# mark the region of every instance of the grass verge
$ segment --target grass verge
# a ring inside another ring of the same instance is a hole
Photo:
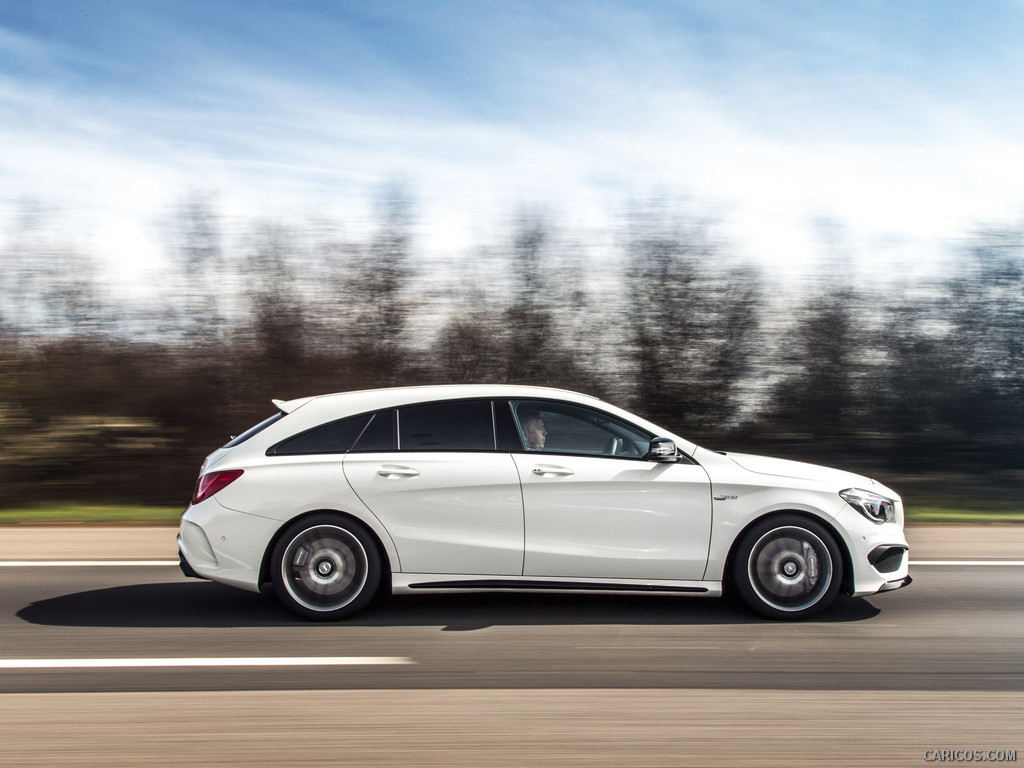
[[[113,505],[52,504],[54,505],[40,505],[26,508],[0,509],[0,525],[122,525],[155,526],[159,525],[176,526],[183,511],[181,507]]]
[[[906,525],[945,524],[953,525],[1006,524],[1024,524],[1024,510],[974,510],[952,509],[937,507],[911,507],[906,510]]]

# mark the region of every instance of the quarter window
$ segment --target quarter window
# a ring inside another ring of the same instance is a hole
[[[350,450],[371,419],[370,413],[344,419],[326,424],[300,434],[278,445],[272,452],[278,455],[294,455],[344,453]]]

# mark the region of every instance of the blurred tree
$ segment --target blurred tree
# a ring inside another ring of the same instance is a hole
[[[600,330],[606,326],[594,318],[586,284],[596,276],[577,247],[557,236],[547,216],[535,211],[524,211],[514,220],[508,238],[495,247],[476,252],[468,262],[450,266],[457,281],[453,290],[442,295],[448,319],[443,325],[432,348],[432,356],[443,380],[507,382],[563,387],[598,393],[603,389],[593,352],[601,347]]]
[[[948,278],[891,290],[883,306],[887,319],[877,336],[876,347],[884,353],[884,363],[878,367],[865,396],[871,416],[869,421],[891,445],[890,461],[907,469],[1024,467],[1024,363],[1022,352],[1024,327],[1024,233],[1006,228],[982,231],[955,253]]]
[[[192,343],[223,339],[227,333],[226,320],[220,304],[231,291],[226,289],[227,277],[224,254],[221,216],[216,210],[211,195],[194,193],[181,202],[169,226],[171,241],[171,257],[179,272],[179,286],[173,290],[172,305],[177,317],[176,323]]]
[[[54,218],[54,213],[37,204],[26,203],[20,211],[8,242],[0,246],[5,279],[1,283],[3,315],[0,319],[12,330],[22,333],[47,336],[92,335],[108,330],[109,316],[104,312],[96,279],[96,265],[89,254],[67,239],[66,229]]]
[[[411,199],[401,187],[393,185],[383,191],[379,200],[377,229],[370,243],[357,255],[345,294],[351,320],[346,332],[354,343],[356,354],[368,385],[377,386],[400,383],[406,352],[406,333],[409,314],[415,302],[410,294],[413,275],[411,260],[413,214]]]
[[[982,452],[986,460],[1024,468],[1024,441],[1020,436],[1024,428],[1024,228],[988,229],[978,234],[974,242],[964,249],[948,283],[950,332],[949,343],[956,352],[947,369],[953,392],[944,409],[946,419],[973,442],[984,436],[990,444],[990,449]]]
[[[251,309],[251,327],[263,375],[275,380],[287,380],[303,358],[305,345],[304,332],[305,328],[304,301],[298,291],[293,266],[298,245],[297,234],[281,224],[264,222],[254,234],[246,267],[246,281]]]
[[[958,353],[950,341],[950,330],[945,311],[946,297],[938,292],[897,290],[898,299],[885,304],[886,321],[878,333],[877,345],[885,354],[885,360],[878,370],[875,383],[866,394],[868,409],[878,430],[892,436],[920,434],[941,430],[948,425],[946,410],[956,368]]]
[[[506,380],[510,382],[532,384],[551,381],[553,358],[560,356],[559,341],[554,334],[553,294],[546,276],[554,271],[550,263],[545,264],[545,247],[550,240],[549,226],[541,217],[523,215],[518,222],[509,253],[509,268],[511,272],[510,302],[504,313],[505,326],[508,330]]]
[[[433,346],[436,364],[441,374],[441,381],[451,383],[491,383],[505,381],[507,362],[495,314],[477,310],[469,314],[462,314],[449,320],[441,329]]]
[[[748,265],[728,261],[720,246],[712,240],[709,223],[667,210],[652,209],[635,214],[628,231],[624,319],[629,328],[636,367],[635,407],[654,420],[690,433],[722,429],[737,419],[739,385],[751,371],[751,361],[758,344],[760,290],[757,271]]]
[[[778,344],[776,372],[778,382],[773,389],[766,417],[771,430],[805,442],[805,449],[857,452],[851,448],[851,438],[858,433],[875,431],[881,427],[867,413],[866,396],[877,383],[877,374],[885,357],[877,341],[881,315],[878,311],[880,297],[871,290],[860,287],[855,262],[843,228],[835,221],[823,218],[817,222],[820,244],[819,260],[800,285],[796,301],[787,306],[790,322],[782,329]]]
[[[506,382],[559,387],[599,393],[598,381],[584,361],[587,355],[588,318],[587,269],[564,238],[556,239],[549,217],[536,212],[522,212],[515,223],[507,256],[508,283],[507,302],[501,317],[500,337],[504,339],[506,361],[504,378]]]
[[[862,393],[858,385],[868,367],[865,358],[863,328],[857,324],[853,303],[860,298],[851,287],[839,285],[810,300],[798,311],[797,322],[790,341],[786,359],[791,371],[775,389],[771,419],[777,429],[793,433],[805,433],[821,445],[824,440],[837,440],[849,435],[858,428],[858,417],[863,411],[859,398]]]
[[[728,442],[738,422],[762,408],[763,419],[748,434],[769,454],[784,449],[809,459],[827,449],[844,465],[850,457],[910,469],[1024,467],[1024,235],[1013,227],[983,231],[959,250],[949,278],[911,285],[859,282],[836,229],[824,245],[825,262],[800,293],[791,283],[770,296],[759,275],[715,239],[712,223],[665,204],[633,214],[620,252],[597,240],[575,240],[537,211],[523,213],[499,242],[451,264],[415,250],[413,210],[408,195],[395,186],[382,193],[371,235],[343,237],[340,223],[229,223],[204,194],[185,199],[171,224],[171,253],[179,280],[165,284],[165,330],[135,315],[115,327],[88,254],[68,238],[67,225],[42,208],[28,206],[0,243],[6,281],[0,284],[0,492],[3,502],[64,499],[182,502],[204,454],[270,413],[268,399],[391,384],[502,381],[561,386],[632,401],[636,411],[709,445]]]
[[[988,388],[1019,417],[1024,393],[1024,229],[985,230],[967,251],[949,283],[954,336],[966,353],[965,360],[972,382]]]

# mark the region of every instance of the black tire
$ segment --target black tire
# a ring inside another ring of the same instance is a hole
[[[299,521],[289,527],[278,540],[272,555],[272,578],[276,595],[281,602],[297,614],[314,620],[331,621],[348,617],[365,608],[373,598],[380,584],[382,569],[380,556],[372,536],[364,526],[353,520],[330,514],[318,514]]]
[[[843,559],[835,539],[821,524],[798,515],[780,515],[757,524],[744,535],[733,560],[733,579],[737,590],[747,605],[765,617],[780,620],[800,620],[816,615],[830,606],[838,594],[843,578]]]

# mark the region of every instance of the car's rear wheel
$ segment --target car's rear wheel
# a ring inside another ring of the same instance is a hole
[[[788,620],[804,619],[819,613],[827,608],[837,596],[843,578],[843,563],[841,554],[833,536],[821,524],[793,514],[768,519],[750,529],[741,542],[733,562],[733,577],[739,594],[752,609],[769,618]]]
[[[279,599],[293,611],[308,618],[325,621],[341,619],[361,611],[372,599],[380,582],[382,568],[378,551],[369,532],[357,522],[337,516],[323,514],[304,519],[289,527],[279,539],[272,556],[274,589]]]

